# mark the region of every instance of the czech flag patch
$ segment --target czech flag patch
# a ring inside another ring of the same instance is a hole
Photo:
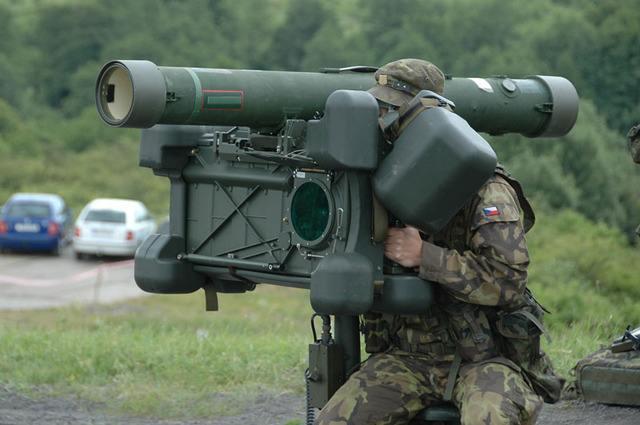
[[[489,207],[483,208],[483,213],[486,217],[499,216],[500,214],[500,212],[497,207],[493,206]]]

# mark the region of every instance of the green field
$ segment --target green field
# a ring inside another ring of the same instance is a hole
[[[277,394],[289,392],[302,396],[308,344],[312,338],[309,325],[310,309],[306,291],[263,285],[250,294],[220,295],[220,312],[204,312],[204,294],[147,297],[109,306],[91,306],[42,311],[0,312],[0,384],[34,395],[72,395],[102,404],[108,410],[125,414],[173,417],[219,416],[236,413],[262,393]],[[571,367],[581,357],[607,343],[640,317],[640,307],[636,301],[640,293],[637,276],[640,253],[627,245],[624,236],[614,229],[591,223],[574,213],[565,212],[553,217],[542,217],[529,238],[534,264],[531,269],[531,285],[541,302],[554,312],[547,319],[553,341],[546,346],[560,373],[568,377]]]
[[[0,382],[18,390],[29,392],[37,388],[38,394],[76,394],[82,398],[106,404],[107,409],[123,413],[166,417],[215,416],[233,413],[262,392],[301,392],[306,358],[305,344],[311,339],[308,319],[310,314],[305,291],[271,287],[259,287],[255,292],[241,296],[220,296],[221,312],[204,312],[204,298],[202,294],[183,296],[153,296],[105,307],[79,307],[45,311],[0,314]]]

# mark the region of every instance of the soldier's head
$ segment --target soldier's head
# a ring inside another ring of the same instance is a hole
[[[422,90],[429,90],[442,95],[444,90],[444,75],[440,69],[435,65],[425,60],[408,58],[398,60],[388,63],[377,70],[374,76],[376,80],[377,84],[368,91],[383,104],[391,105],[398,107],[409,101]]]

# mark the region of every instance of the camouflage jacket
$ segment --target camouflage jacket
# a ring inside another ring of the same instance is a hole
[[[512,308],[520,305],[526,284],[529,259],[525,238],[525,229],[520,216],[521,209],[516,192],[502,173],[496,174],[485,183],[478,193],[450,222],[443,230],[429,238],[423,245],[422,263],[420,267],[420,276],[424,279],[439,283],[439,287],[453,302],[457,301],[484,306],[501,306]]]
[[[493,176],[484,184],[475,197],[462,208],[439,233],[425,238],[419,276],[439,284],[434,286],[435,301],[426,314],[418,316],[388,315],[373,313],[364,316],[363,328],[367,352],[378,352],[394,347],[406,352],[419,353],[441,360],[451,360],[457,348],[464,361],[479,361],[497,356],[498,349],[491,323],[499,311],[514,311],[524,304],[529,260],[519,198],[526,200],[513,189],[520,185],[512,182],[502,169],[498,168]]]
[[[363,328],[367,352],[373,353],[390,350],[398,354],[408,353],[427,356],[436,361],[451,362],[457,353],[463,362],[479,362],[500,356],[511,361],[511,366],[522,370],[533,388],[548,404],[558,400],[564,382],[554,372],[550,361],[540,347],[540,338],[544,330],[542,322],[543,310],[526,287],[529,257],[524,234],[533,226],[535,216],[518,183],[499,166],[495,173],[439,233],[425,237],[419,276],[434,283],[435,301],[424,315],[390,315],[373,312],[363,315]]]

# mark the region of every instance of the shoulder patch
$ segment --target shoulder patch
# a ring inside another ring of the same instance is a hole
[[[473,214],[472,223],[472,228],[475,229],[485,224],[493,222],[511,222],[520,220],[520,209],[516,199],[516,195],[510,185],[500,179],[491,179],[478,191],[479,201]]]
[[[483,213],[485,217],[499,216],[501,213],[498,207],[494,206],[490,206],[488,207],[484,207],[483,209]]]

